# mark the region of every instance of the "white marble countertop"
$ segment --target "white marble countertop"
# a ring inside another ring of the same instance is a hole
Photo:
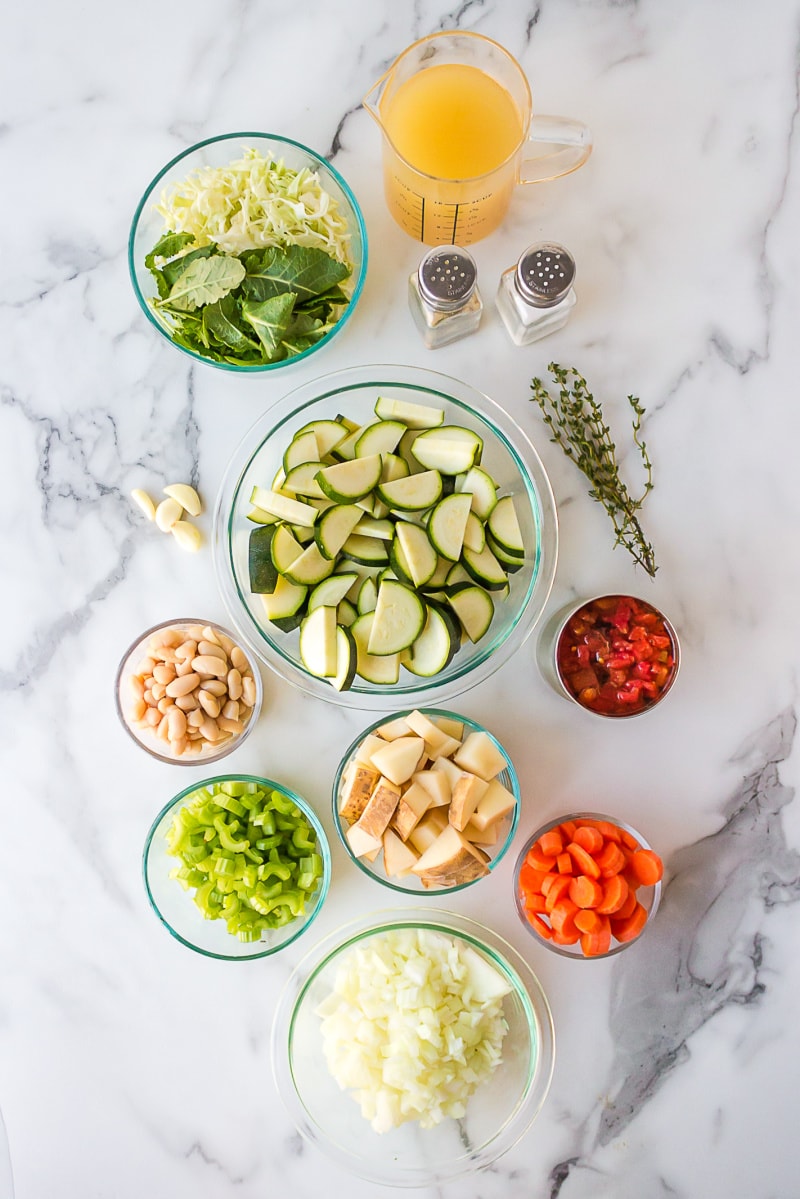
[[[544,458],[558,502],[562,546],[550,609],[575,595],[634,589],[661,604],[680,630],[685,661],[673,695],[656,714],[621,726],[595,722],[552,694],[535,670],[533,637],[508,665],[456,705],[502,735],[524,784],[520,842],[536,823],[574,807],[602,807],[638,825],[666,858],[666,896],[649,936],[621,957],[593,965],[563,960],[530,943],[511,899],[512,854],[488,881],[449,900],[450,909],[487,920],[531,961],[552,1003],[558,1046],[553,1086],[542,1114],[522,1141],[490,1170],[433,1193],[499,1199],[790,1199],[799,1193],[794,1158],[798,1048],[800,814],[796,786],[798,530],[796,357],[799,292],[797,3],[465,3],[215,3],[64,6],[48,0],[7,11],[0,53],[3,268],[0,427],[3,565],[0,690],[4,736],[0,1034],[0,1094],[19,1199],[257,1199],[270,1194],[370,1198],[390,1192],[342,1174],[296,1134],[273,1087],[268,1040],[277,995],[305,941],[275,958],[237,966],[203,959],[172,941],[149,911],[139,871],[143,839],[156,810],[186,783],[186,771],[147,759],[118,728],[110,695],[120,651],[147,625],[194,610],[226,622],[208,550],[191,558],[144,523],[129,501],[130,488],[195,477],[209,505],[244,430],[286,391],[329,371],[376,361],[425,365],[468,381],[498,400],[522,425]],[[195,366],[157,336],[137,307],[127,274],[125,241],[142,188],[166,160],[203,136],[240,129],[282,132],[331,156],[362,203],[371,244],[365,297],[345,332],[311,360],[256,382]],[[389,220],[381,193],[379,135],[359,101],[393,58],[418,35],[457,25],[496,37],[524,64],[538,108],[587,119],[595,133],[596,153],[577,175],[518,194],[502,229],[474,248],[488,310],[478,335],[436,352],[425,351],[408,314],[404,283],[421,250]],[[642,397],[656,483],[643,515],[661,566],[654,584],[635,570],[577,472],[548,441],[528,384],[554,358],[584,372],[624,441],[629,391]],[[266,670],[263,720],[228,765],[281,779],[311,800],[329,827],[329,787],[341,750],[370,718],[304,698]],[[525,350],[510,345],[491,301],[498,277],[528,242],[562,240],[578,259],[578,304],[565,330]],[[356,911],[390,906],[390,894],[367,882],[333,843],[335,880],[310,939],[329,933]]]

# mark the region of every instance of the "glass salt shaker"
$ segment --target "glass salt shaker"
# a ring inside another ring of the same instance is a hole
[[[502,274],[496,298],[497,307],[512,341],[517,345],[526,345],[562,328],[577,300],[573,285],[576,269],[574,259],[564,247],[554,243],[538,243],[527,248],[520,257],[515,267],[511,267]]]
[[[453,245],[435,247],[424,255],[417,270],[409,278],[409,304],[412,315],[427,348],[434,349],[450,343],[475,331],[480,323],[483,307],[477,285],[477,269],[474,259],[465,249]]]

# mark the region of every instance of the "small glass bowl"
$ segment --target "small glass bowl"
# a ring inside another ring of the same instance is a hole
[[[171,935],[185,946],[207,957],[230,961],[244,961],[267,957],[288,946],[306,931],[320,911],[330,885],[331,863],[329,844],[323,827],[310,805],[282,783],[258,776],[239,774],[224,774],[194,782],[185,788],[166,805],[155,819],[146,837],[143,855],[143,874],[145,889],[153,911]],[[315,831],[319,853],[324,861],[322,879],[304,915],[277,929],[264,931],[260,942],[243,943],[227,931],[224,920],[206,920],[191,896],[169,872],[179,864],[179,859],[168,853],[167,836],[174,816],[192,794],[201,788],[225,781],[255,783],[267,789],[280,791],[300,809]]]
[[[649,602],[638,597],[616,593],[579,600],[561,608],[548,618],[542,627],[536,650],[537,663],[542,676],[557,693],[591,716],[614,720],[627,720],[646,714],[659,706],[674,685],[680,666],[680,646],[674,627],[661,611]],[[628,709],[616,711],[598,711],[580,700],[567,683],[558,662],[559,647],[570,623],[584,608],[621,599],[631,600],[646,607],[659,618],[671,643],[673,662],[668,679],[656,697],[642,706],[632,706]]]
[[[367,236],[365,223],[357,200],[345,180],[327,160],[299,142],[277,134],[258,132],[241,132],[221,135],[206,139],[184,150],[164,166],[149,184],[135,211],[128,243],[128,265],[134,291],[144,314],[162,336],[188,357],[220,369],[242,374],[259,374],[299,363],[329,343],[345,326],[361,297],[367,273]],[[173,181],[180,182],[201,166],[224,167],[241,156],[247,147],[283,160],[287,167],[297,171],[308,169],[316,174],[322,187],[337,201],[341,213],[346,217],[350,235],[349,249],[353,270],[346,284],[352,291],[349,303],[332,329],[319,341],[299,354],[277,362],[249,365],[215,361],[179,344],[148,301],[157,295],[154,278],[143,262],[165,230],[163,218],[154,208],[163,190]]]
[[[244,741],[258,720],[263,700],[263,686],[257,660],[241,639],[219,624],[204,619],[180,618],[162,622],[148,629],[131,644],[122,657],[115,680],[115,707],[122,726],[136,744],[159,761],[181,766],[205,766],[226,757]],[[214,752],[209,742],[204,743],[204,749],[198,754],[175,754],[170,751],[170,743],[157,736],[153,728],[135,725],[131,714],[136,698],[132,681],[137,665],[146,656],[150,638],[164,630],[174,628],[185,632],[193,626],[210,627],[216,635],[226,638],[241,649],[247,659],[256,686],[256,701],[242,732],[232,736]]]
[[[450,887],[425,887],[417,876],[412,874],[401,878],[391,878],[384,872],[382,851],[374,861],[355,855],[346,836],[347,824],[339,815],[338,799],[344,773],[365,737],[389,721],[384,717],[366,728],[352,743],[341,760],[334,782],[332,794],[332,809],[334,825],[342,843],[350,858],[362,872],[382,885],[394,891],[419,897],[429,895],[436,898],[463,890],[489,876],[487,875]],[[494,735],[483,726],[463,715],[437,708],[421,708],[422,713],[430,718],[443,717],[464,723],[466,733],[477,731],[485,732],[509,764],[497,777],[498,781],[515,796],[516,804],[512,812],[499,822],[497,840],[494,844],[481,846],[490,857],[486,864],[490,874],[504,857],[512,842],[518,825],[521,797],[518,777],[507,752]],[[390,719],[400,719],[408,713],[394,713]]]
[[[552,586],[557,560],[558,530],[555,502],[545,469],[527,436],[498,404],[464,382],[426,369],[395,365],[351,367],[304,384],[273,405],[246,434],[228,467],[219,492],[214,517],[214,564],[222,597],[234,626],[262,661],[287,682],[316,698],[345,707],[381,712],[394,708],[411,708],[425,700],[443,704],[487,679],[520,649],[541,616]],[[374,407],[378,398],[387,396],[444,409],[446,423],[468,427],[484,441],[482,464],[498,485],[501,494],[513,494],[525,545],[531,548],[517,570],[509,575],[509,595],[496,600],[494,617],[487,633],[475,644],[465,643],[439,675],[427,679],[401,669],[397,684],[374,684],[356,676],[350,690],[337,691],[329,681],[313,676],[304,666],[299,650],[299,632],[283,633],[266,618],[260,597],[250,592],[248,564],[249,536],[255,526],[247,519],[253,485],[269,486],[281,466],[283,454],[297,431],[313,420],[332,419],[341,414],[362,424],[375,419]]]
[[[579,942],[573,945],[558,945],[540,935],[527,918],[525,907],[520,892],[519,875],[529,850],[539,838],[565,821],[586,819],[605,822],[615,825],[636,839],[640,848],[649,850],[653,848],[638,831],[621,819],[600,813],[584,811],[562,815],[537,829],[521,849],[514,870],[514,893],[517,912],[525,929],[538,944],[561,956],[583,960],[599,960],[617,955],[637,943],[649,928],[660,904],[662,885],[661,880],[649,887],[640,886],[635,894],[647,913],[647,921],[638,936],[631,941],[617,942],[612,938],[611,948],[605,953],[586,958]]]
[[[374,913],[340,929],[312,949],[293,972],[279,1002],[272,1033],[272,1061],[278,1091],[299,1131],[324,1153],[353,1174],[381,1185],[408,1187],[436,1186],[487,1167],[516,1144],[537,1117],[549,1090],[554,1064],[554,1033],[549,1005],[538,979],[524,959],[496,933],[474,921],[444,910],[412,909]],[[509,981],[513,989],[503,1002],[508,1027],[499,1068],[471,1095],[463,1119],[447,1119],[432,1129],[422,1129],[413,1121],[382,1134],[375,1133],[350,1095],[344,1095],[324,1064],[318,1004],[329,994],[344,954],[367,949],[371,938],[408,927],[442,933],[474,949]]]

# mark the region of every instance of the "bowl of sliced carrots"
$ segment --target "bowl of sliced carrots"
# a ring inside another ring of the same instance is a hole
[[[542,826],[529,838],[518,857],[514,878],[516,906],[523,923],[537,941],[563,956],[582,958],[604,958],[618,954],[639,939],[654,917],[660,902],[663,872],[663,861],[639,832],[623,821],[595,812],[582,812],[565,815]]]

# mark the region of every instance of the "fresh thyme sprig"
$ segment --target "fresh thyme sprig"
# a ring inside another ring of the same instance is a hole
[[[551,441],[559,445],[567,456],[571,458],[592,484],[589,495],[603,505],[612,521],[616,535],[615,545],[623,545],[637,562],[653,578],[657,569],[653,547],[647,540],[637,517],[647,495],[652,489],[652,466],[640,431],[645,409],[634,395],[627,397],[633,413],[633,440],[640,453],[645,474],[644,491],[639,499],[633,499],[619,475],[615,444],[599,403],[589,390],[585,379],[575,370],[550,362],[548,369],[561,390],[554,400],[539,377],[532,380],[532,400],[538,403],[551,434]]]

